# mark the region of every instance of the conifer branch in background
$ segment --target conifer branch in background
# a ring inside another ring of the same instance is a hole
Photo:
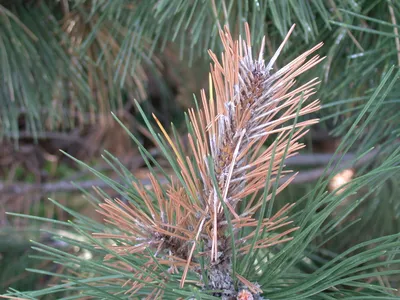
[[[298,117],[313,113],[319,109],[319,102],[315,100],[304,105],[314,93],[314,87],[319,83],[316,78],[294,89],[295,79],[321,61],[318,55],[308,58],[311,54],[321,47],[322,43],[307,51],[279,70],[272,72],[272,68],[294,28],[292,27],[281,45],[268,63],[264,63],[264,38],[259,53],[253,53],[249,28],[246,23],[246,39],[233,40],[228,27],[219,32],[224,49],[220,62],[213,52],[209,52],[214,64],[211,68],[209,97],[201,90],[202,109],[190,109],[189,116],[191,129],[188,134],[189,154],[184,154],[179,143],[171,138],[156,118],[162,132],[173,152],[182,177],[164,187],[150,174],[151,192],[139,183],[134,183],[134,188],[145,203],[145,207],[135,207],[120,200],[107,200],[100,205],[100,212],[110,224],[121,230],[122,234],[108,233],[94,233],[95,238],[119,240],[120,244],[110,247],[120,255],[139,255],[148,258],[145,268],[154,271],[167,264],[169,274],[179,274],[181,289],[186,284],[188,273],[198,274],[198,280],[192,283],[206,290],[214,290],[213,296],[220,296],[224,299],[244,299],[245,295],[257,298],[262,290],[257,285],[234,271],[237,259],[256,249],[266,248],[291,240],[290,233],[298,229],[289,222],[287,214],[292,205],[287,204],[272,216],[259,221],[256,216],[271,196],[262,197],[259,193],[264,187],[268,191],[284,174],[280,171],[282,160],[295,154],[304,145],[298,141],[307,133],[307,127],[316,123],[316,119],[298,122]],[[135,294],[155,280],[140,270],[130,270],[136,273],[134,281],[130,280],[123,284],[132,286],[128,293]],[[104,260],[117,267],[124,267],[124,262],[110,253]],[[169,280],[167,274],[163,284],[154,288],[151,297],[160,297],[163,293],[163,285]],[[277,194],[290,184],[293,176],[278,188]],[[243,210],[237,208],[244,199],[250,199]],[[271,236],[263,234],[279,230],[278,234]],[[267,140],[274,140],[267,148],[263,148]]]

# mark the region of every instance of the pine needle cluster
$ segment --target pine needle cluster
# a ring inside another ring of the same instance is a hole
[[[213,294],[228,299],[241,299],[238,293],[240,289],[248,290],[256,299],[261,291],[258,285],[249,281],[240,274],[233,274],[232,264],[236,264],[249,252],[283,243],[291,239],[290,233],[298,229],[286,218],[291,205],[287,204],[270,218],[264,218],[265,203],[271,196],[262,197],[259,192],[263,188],[269,189],[285,175],[279,171],[282,160],[286,157],[293,156],[304,145],[298,141],[307,133],[307,127],[317,122],[316,118],[297,123],[298,117],[317,111],[320,107],[317,100],[302,106],[314,93],[314,88],[319,82],[315,79],[294,89],[295,78],[321,61],[318,56],[308,57],[323,44],[318,45],[307,51],[279,70],[272,72],[273,66],[294,28],[293,26],[277,51],[268,63],[264,62],[264,39],[259,53],[253,53],[249,28],[246,23],[246,39],[233,40],[229,30],[219,31],[224,49],[220,62],[215,54],[210,51],[212,62],[210,78],[210,94],[207,99],[205,91],[201,92],[202,108],[189,110],[189,118],[194,134],[188,134],[189,154],[184,155],[179,149],[182,145],[175,143],[158,121],[160,128],[173,151],[180,170],[180,180],[164,186],[151,174],[151,191],[136,182],[134,187],[146,205],[144,209],[127,204],[120,200],[108,200],[100,206],[100,212],[110,224],[122,230],[123,234],[107,233],[96,233],[95,238],[114,239],[121,241],[112,248],[120,255],[140,255],[149,259],[143,268],[155,270],[161,265],[167,265],[170,273],[181,274],[180,287],[184,287],[188,272],[199,274],[195,284],[202,288],[218,291]],[[137,293],[153,278],[143,275],[140,270],[136,271],[137,280],[124,283],[131,285],[130,293]],[[158,287],[150,294],[156,298],[162,295],[162,288]],[[277,194],[288,185],[294,177],[292,176],[278,188]],[[268,139],[274,139],[267,148],[263,147]],[[106,255],[105,261],[113,261],[113,255]],[[123,263],[118,260],[112,263],[123,268]],[[283,228],[279,234],[268,235]]]

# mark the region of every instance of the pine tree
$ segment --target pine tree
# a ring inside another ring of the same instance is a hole
[[[85,191],[89,200],[104,218],[105,222],[98,222],[51,200],[71,215],[71,223],[30,216],[24,217],[52,223],[76,234],[69,235],[50,230],[54,240],[70,247],[60,248],[33,241],[39,260],[49,260],[62,266],[63,273],[41,270],[32,271],[60,279],[59,284],[37,291],[18,291],[10,289],[5,297],[75,299],[394,299],[398,298],[399,254],[400,241],[397,196],[400,157],[398,101],[397,97],[399,38],[397,20],[400,16],[400,5],[394,1],[203,1],[83,1],[49,3],[43,0],[33,4],[22,1],[2,4],[3,60],[1,65],[3,90],[0,125],[5,136],[17,137],[22,104],[28,131],[38,135],[47,125],[54,130],[53,121],[68,127],[62,121],[62,114],[37,111],[50,104],[56,93],[62,100],[54,102],[62,108],[72,97],[71,112],[87,111],[94,115],[120,109],[124,90],[134,87],[142,78],[135,78],[144,52],[153,53],[159,42],[181,39],[182,53],[190,58],[204,54],[206,49],[224,50],[222,56],[209,51],[212,62],[208,95],[203,91],[185,116],[187,143],[183,143],[176,127],[166,128],[156,117],[150,119],[137,101],[136,108],[169,165],[168,169],[160,164],[120,120],[114,116],[136,144],[148,166],[151,185],[146,187],[112,154],[106,152],[104,158],[120,176],[120,181],[114,180],[72,157],[76,162],[88,168],[121,196],[116,198],[97,188],[97,197]],[[302,175],[313,176],[312,171],[304,170],[292,175],[285,166],[308,143],[306,134],[311,125],[314,130],[326,128],[341,141],[332,158],[314,183],[304,183]],[[331,189],[329,185],[337,172],[354,167],[355,177],[344,185]],[[105,83],[109,88],[101,98],[92,93]],[[63,27],[56,23],[58,11],[63,12]],[[323,61],[317,56],[310,57],[315,52],[327,58]],[[53,36],[47,28],[50,23],[54,25]],[[48,44],[55,48],[48,54]],[[17,41],[23,41],[15,52]],[[48,77],[38,76],[39,70]]]

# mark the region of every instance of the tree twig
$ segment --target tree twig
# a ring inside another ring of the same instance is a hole
[[[0,194],[24,194],[36,192],[44,193],[72,192],[77,191],[79,187],[83,189],[88,189],[94,187],[104,188],[109,186],[107,183],[99,179],[77,182],[74,184],[69,181],[62,181],[39,184],[16,183],[10,184],[6,184],[0,181]],[[325,172],[326,167],[317,168],[307,171],[302,171],[297,175],[292,183],[299,184],[315,181],[325,174],[329,174],[335,170],[339,170],[350,167],[358,168],[359,167],[375,157],[378,154],[379,148],[374,149],[353,164],[353,161],[356,157],[356,155],[351,153],[344,155],[339,165],[335,165],[331,167]],[[333,158],[333,154],[301,154],[285,160],[285,165],[290,166],[306,166],[325,165]],[[147,178],[141,180],[142,184],[146,185],[150,185],[150,180]],[[160,183],[165,183],[168,181],[164,178],[160,178]],[[284,183],[289,177],[285,177],[281,179],[281,183]]]
[[[4,195],[5,194],[23,194],[37,192],[45,193],[64,192],[68,192],[77,191],[79,187],[85,189],[96,187],[102,188],[109,187],[109,184],[103,181],[98,179],[90,180],[73,183],[65,181],[52,182],[40,184],[36,184],[16,183],[8,185],[0,181],[0,193]],[[142,184],[146,185],[150,184],[150,179],[142,179]],[[121,183],[120,180],[116,182]]]
[[[30,139],[50,139],[61,140],[77,142],[81,144],[85,144],[85,140],[80,136],[79,135],[77,131],[71,133],[53,132],[34,132],[36,133],[25,131],[20,131],[16,133],[8,132],[4,133],[3,135],[8,138],[19,139],[25,138]]]
[[[339,164],[334,164],[326,170],[326,167],[317,168],[312,170],[299,172],[291,183],[292,184],[300,184],[310,182],[317,180],[322,176],[327,176],[333,172],[337,173],[337,172],[347,168],[358,168],[365,164],[372,159],[378,155],[381,148],[377,147],[356,161],[353,160],[357,157],[353,154],[347,154],[344,156]],[[281,178],[280,183],[282,184],[288,180],[290,176],[285,177]],[[320,159],[322,160],[328,158],[321,155]],[[312,157],[307,158],[312,160]]]

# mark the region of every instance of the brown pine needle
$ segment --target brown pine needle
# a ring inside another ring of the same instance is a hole
[[[251,291],[256,294],[258,293],[262,293],[262,290],[257,286],[253,284],[246,279],[242,276],[238,274],[236,274],[237,278]]]

